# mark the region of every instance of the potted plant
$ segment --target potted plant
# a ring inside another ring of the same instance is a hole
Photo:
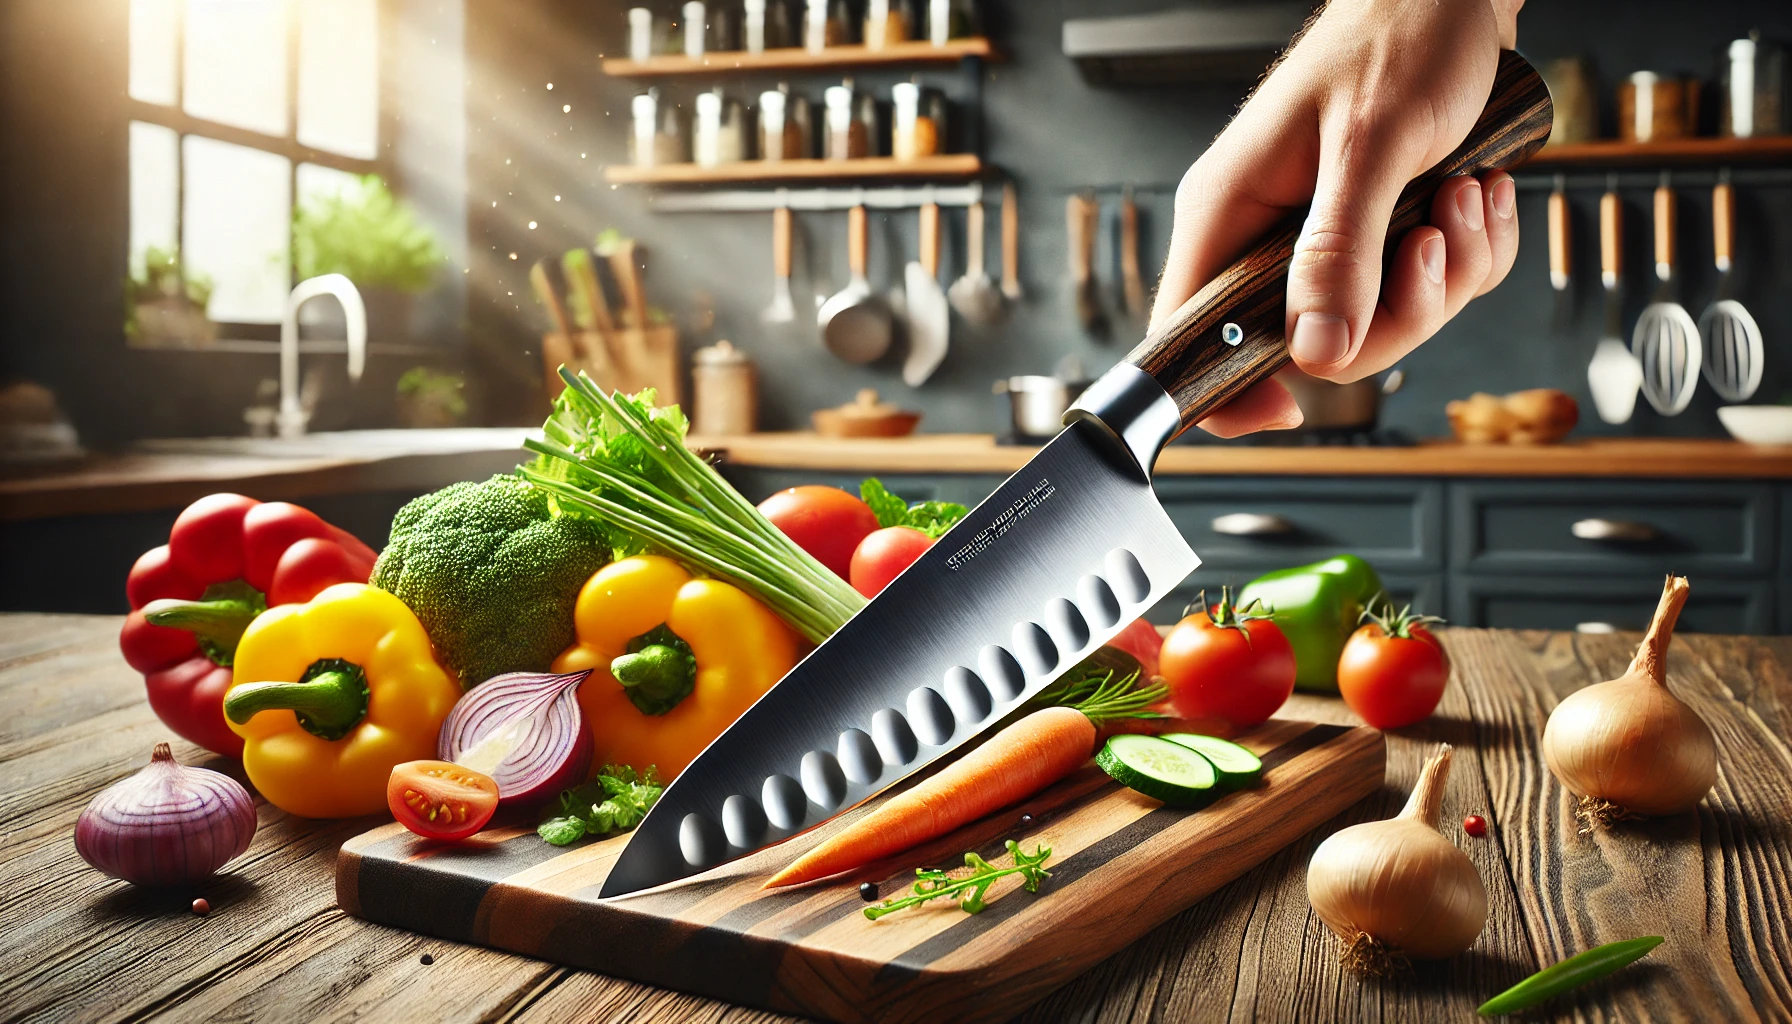
[[[294,206],[292,232],[292,263],[298,281],[329,273],[344,274],[361,290],[368,312],[369,337],[388,341],[407,334],[411,297],[431,286],[446,257],[433,232],[422,223],[412,205],[397,198],[380,176],[370,174],[358,177],[335,192],[311,194]],[[301,319],[307,325],[339,322],[340,312],[332,304],[320,303],[308,307]]]
[[[213,289],[213,281],[207,276],[185,272],[178,250],[149,246],[144,252],[141,267],[128,274],[125,281],[125,334],[130,343],[150,347],[203,347],[216,339],[216,326],[205,314]]]

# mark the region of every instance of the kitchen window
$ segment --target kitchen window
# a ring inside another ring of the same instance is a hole
[[[187,295],[224,338],[272,339],[292,283],[292,228],[295,202],[340,192],[370,172],[391,179],[382,157],[379,0],[131,0],[129,51],[129,245],[132,276],[145,280],[145,260],[152,256],[188,284]],[[140,345],[168,342],[166,321],[159,338],[133,335]]]

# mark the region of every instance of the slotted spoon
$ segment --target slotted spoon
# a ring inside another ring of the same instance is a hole
[[[1713,234],[1715,265],[1720,275],[1715,301],[1700,315],[1698,326],[1703,345],[1702,373],[1713,389],[1728,402],[1743,402],[1753,395],[1761,381],[1764,352],[1760,327],[1746,308],[1734,298],[1734,194],[1726,171],[1713,189]]]
[[[1674,271],[1676,197],[1665,172],[1654,194],[1654,244],[1655,270],[1658,282],[1654,300],[1643,311],[1633,331],[1632,350],[1643,370],[1642,392],[1655,410],[1665,416],[1677,415],[1688,406],[1699,379],[1702,349],[1698,326],[1677,299],[1677,283]]]

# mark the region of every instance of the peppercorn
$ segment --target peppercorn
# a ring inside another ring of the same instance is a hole
[[[209,902],[204,897],[197,898],[192,902],[191,909],[194,914],[202,917],[208,915],[211,909]]]
[[[433,954],[425,953],[420,956],[420,963],[425,966],[433,965],[434,961]]]
[[[1472,814],[1465,817],[1463,824],[1464,831],[1469,835],[1476,838],[1485,837],[1487,830],[1487,822],[1485,818],[1479,815]]]
[[[863,882],[859,888],[859,893],[863,901],[868,902],[875,902],[879,897],[879,891],[877,885],[871,882]]]

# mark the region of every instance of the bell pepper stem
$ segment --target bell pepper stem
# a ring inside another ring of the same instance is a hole
[[[144,619],[152,625],[182,629],[192,632],[208,656],[220,666],[231,667],[238,643],[250,622],[266,608],[262,602],[240,597],[228,597],[209,600],[194,601],[166,599],[151,601],[143,607]]]
[[[624,688],[629,699],[643,714],[660,715],[667,713],[694,690],[696,672],[695,657],[686,643],[663,625],[629,642],[629,652],[611,660],[611,673]]]
[[[363,720],[368,708],[368,690],[362,670],[352,664],[331,659],[315,663],[299,682],[270,681],[242,684],[231,688],[224,701],[224,709],[229,720],[243,725],[262,710],[294,710],[302,727],[321,738],[334,741],[341,738]]]

